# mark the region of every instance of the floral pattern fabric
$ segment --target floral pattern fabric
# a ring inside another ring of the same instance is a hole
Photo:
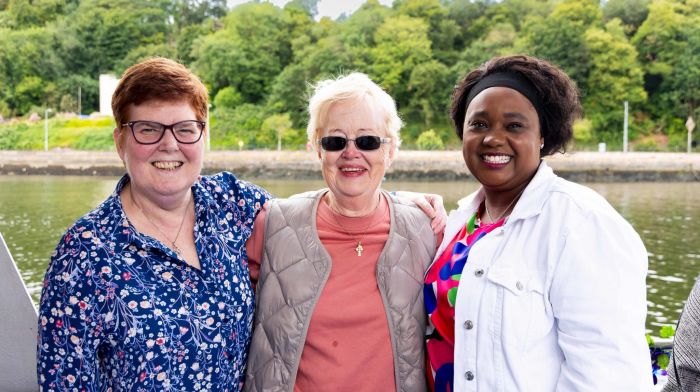
[[[192,187],[195,205],[194,238],[202,270],[191,267],[156,239],[138,232],[129,224],[118,194],[128,181],[128,176],[123,177],[110,197],[98,207],[78,220],[64,235],[53,254],[43,283],[39,319],[38,366],[39,383],[43,391],[239,391],[244,377],[246,360],[254,311],[254,295],[248,275],[245,242],[251,234],[255,217],[270,195],[262,189],[225,172],[212,176],[201,176]]]
[[[428,375],[431,391],[440,392],[453,392],[454,360],[455,306],[458,288],[462,272],[467,262],[470,249],[480,239],[493,230],[503,225],[505,218],[493,224],[480,224],[477,211],[455,236],[436,261],[430,266],[425,278],[424,291],[424,301],[429,320],[429,326],[426,341],[426,351],[429,370]]]

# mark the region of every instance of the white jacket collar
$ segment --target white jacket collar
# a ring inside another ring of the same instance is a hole
[[[549,188],[554,180],[557,178],[552,169],[542,160],[535,175],[527,186],[520,199],[516,204],[510,217],[506,223],[529,217],[540,213],[544,204],[545,200],[542,196]],[[485,196],[483,186],[476,191],[468,196],[458,201],[458,209],[451,212],[448,218],[448,224],[453,213],[464,212],[460,216],[473,214],[483,201]]]

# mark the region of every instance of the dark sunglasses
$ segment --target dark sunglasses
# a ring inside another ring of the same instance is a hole
[[[382,145],[390,142],[390,138],[382,138],[378,136],[372,136],[368,135],[366,136],[361,136],[354,139],[350,139],[340,136],[328,136],[320,138],[320,146],[326,151],[340,151],[345,149],[349,141],[354,142],[357,149],[364,151],[371,151],[379,149]]]

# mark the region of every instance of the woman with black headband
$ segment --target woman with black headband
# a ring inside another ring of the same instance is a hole
[[[458,137],[463,140],[463,157],[470,171],[483,187],[459,202],[459,208],[450,214],[442,243],[425,277],[424,298],[431,325],[426,336],[430,381],[435,391],[646,391],[651,389],[650,355],[645,339],[647,253],[637,233],[600,195],[587,188],[559,178],[541,158],[563,150],[572,135],[572,123],[581,111],[577,89],[565,73],[543,60],[525,56],[497,57],[467,74],[454,91],[451,114]]]

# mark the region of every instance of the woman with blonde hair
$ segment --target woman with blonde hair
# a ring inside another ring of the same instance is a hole
[[[322,390],[373,391],[422,391],[426,389],[423,342],[426,320],[423,310],[422,286],[423,274],[435,251],[436,239],[429,218],[411,202],[399,198],[381,189],[382,180],[397,153],[401,123],[393,99],[364,74],[354,73],[340,78],[319,82],[309,103],[310,120],[306,131],[321,163],[323,176],[328,188],[270,202],[256,220],[255,232],[248,247],[253,279],[257,281],[257,306],[245,387],[246,391],[318,391]]]

